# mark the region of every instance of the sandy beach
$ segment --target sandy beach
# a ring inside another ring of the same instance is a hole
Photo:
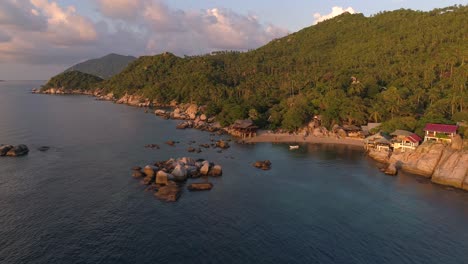
[[[320,137],[316,137],[311,135],[305,137],[301,135],[290,134],[286,133],[270,133],[266,131],[259,131],[256,137],[253,138],[245,139],[245,142],[252,143],[260,143],[264,142],[279,143],[308,143],[331,144],[337,144],[357,146],[362,147],[363,145],[363,139],[347,138]]]

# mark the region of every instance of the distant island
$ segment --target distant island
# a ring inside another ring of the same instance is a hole
[[[65,70],[65,72],[78,71],[89,74],[97,76],[103,79],[108,79],[122,71],[129,63],[133,62],[136,58],[132,56],[125,56],[117,54],[112,53],[107,55],[100,58],[88,60],[84,62],[75,65]]]

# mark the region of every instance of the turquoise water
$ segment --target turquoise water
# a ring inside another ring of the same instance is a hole
[[[289,151],[286,144],[235,145],[221,154],[210,148],[199,154],[187,153],[188,142],[195,140],[198,144],[210,142],[210,134],[194,130],[177,130],[175,121],[162,120],[137,108],[97,101],[87,96],[52,96],[31,94],[29,89],[40,86],[41,82],[1,82],[0,87],[0,144],[27,144],[31,150],[28,156],[19,158],[0,157],[0,263],[466,263],[468,259],[468,193],[435,185],[411,175],[387,176],[380,173],[375,163],[366,157],[360,148],[342,146],[304,145],[297,151]],[[189,192],[184,190],[178,203],[165,203],[158,200],[132,177],[130,167],[183,156],[208,159],[222,165],[225,172],[221,178],[211,179],[215,187],[209,192]],[[272,171],[262,171],[251,167],[252,161],[265,159],[273,161]],[[169,139],[181,141],[175,148],[163,144]],[[160,150],[145,149],[144,144],[159,143]],[[42,153],[36,149],[44,144],[52,148]]]

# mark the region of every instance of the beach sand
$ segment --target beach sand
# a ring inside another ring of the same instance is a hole
[[[363,139],[347,138],[320,137],[310,135],[305,137],[303,135],[299,135],[284,133],[269,133],[265,131],[260,131],[255,138],[244,139],[246,143],[260,143],[264,142],[279,143],[307,143],[330,144],[336,144],[349,145],[363,147]]]

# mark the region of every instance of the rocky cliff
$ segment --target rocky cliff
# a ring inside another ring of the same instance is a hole
[[[448,145],[440,143],[425,142],[414,151],[410,151],[404,152],[396,151],[389,155],[387,152],[370,151],[369,156],[380,162],[388,163],[390,167],[395,167],[402,170],[429,178],[435,183],[468,190],[468,151],[463,149],[463,142],[457,137],[452,145]]]

